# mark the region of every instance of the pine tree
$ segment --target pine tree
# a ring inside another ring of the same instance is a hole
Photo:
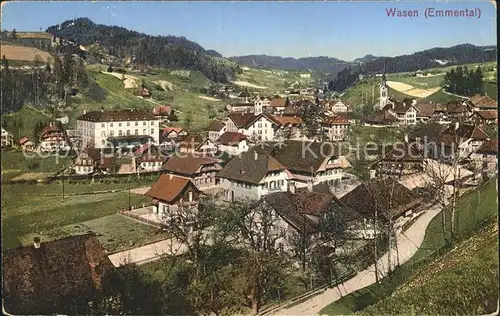
[[[13,29],[11,33],[11,37],[13,41],[17,41],[18,37],[16,30],[17,29]]]
[[[482,70],[480,66],[479,65],[474,73],[473,79],[475,91],[475,93],[483,93],[484,89],[483,77]]]

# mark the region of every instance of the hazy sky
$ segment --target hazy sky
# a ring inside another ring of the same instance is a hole
[[[403,3],[399,2],[221,2],[105,2],[101,1],[91,2],[31,2],[23,1],[2,4],[2,29],[23,31],[44,30],[49,26],[77,17],[87,17],[99,24],[117,25],[149,34],[183,36],[202,45],[205,49],[215,49],[226,57],[238,55],[263,54],[287,57],[328,56],[349,60],[368,54],[390,56],[405,54],[434,47],[446,47],[463,43],[479,45],[496,45],[496,12],[492,3],[475,1],[450,3],[436,2]],[[424,10],[431,7],[438,9],[481,9],[481,17],[447,17],[428,19],[424,18]],[[420,16],[411,18],[388,17],[385,11],[390,8],[405,10],[418,10]]]

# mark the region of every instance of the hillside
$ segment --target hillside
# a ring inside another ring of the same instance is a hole
[[[238,56],[232,57],[229,59],[246,66],[258,68],[274,69],[300,71],[309,71],[311,70],[320,72],[337,73],[346,67],[350,63],[331,57],[322,56],[318,57],[311,57],[299,58],[285,57],[262,55],[248,55],[244,56]]]
[[[86,17],[66,21],[60,24],[49,27],[46,31],[55,36],[79,45],[88,46],[98,43],[99,47],[108,54],[114,56],[119,60],[130,59],[132,63],[139,65],[146,65],[165,68],[196,70],[201,72],[208,78],[214,81],[225,82],[235,77],[238,67],[232,67],[225,63],[218,62],[213,56],[221,56],[213,50],[207,51],[197,43],[188,40],[184,37],[168,36],[153,36],[126,29],[122,27],[96,24]],[[88,56],[92,52],[87,52]]]
[[[383,58],[384,57],[379,57],[369,54],[368,54],[363,57],[354,59],[353,62],[358,63],[366,63],[375,60],[379,58]]]

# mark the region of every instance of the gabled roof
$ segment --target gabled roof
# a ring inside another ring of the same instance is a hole
[[[444,110],[437,104],[424,102],[417,102],[414,106],[418,111],[417,116],[422,117],[431,117],[434,113],[436,110],[440,111]]]
[[[303,121],[301,117],[295,116],[288,116],[274,115],[270,117],[280,126],[297,126],[303,124]]]
[[[153,109],[153,114],[156,115],[170,115],[172,110],[172,107],[170,106],[158,106]]]
[[[215,164],[219,161],[217,159],[209,157],[200,157],[195,155],[185,154],[181,156],[179,155],[173,155],[167,160],[163,166],[164,170],[182,174],[189,175],[193,175],[201,166]]]
[[[391,110],[395,113],[399,114],[403,114],[407,112],[412,108],[415,108],[417,111],[418,113],[418,109],[410,103],[405,103],[395,102],[394,105],[388,104],[384,107],[384,110]]]
[[[25,143],[29,142],[29,141],[28,137],[24,137],[20,139],[19,138],[19,143],[20,145],[24,145]]]
[[[497,109],[498,105],[496,100],[492,98],[487,95],[483,95],[477,94],[473,96],[468,100],[476,107],[483,108],[488,108]]]
[[[224,178],[239,181],[255,184],[258,184],[266,176],[268,172],[285,170],[286,168],[275,159],[269,155],[259,153],[253,150],[250,150],[232,158],[219,172],[217,176],[220,178]]]
[[[392,124],[398,122],[398,121],[397,117],[387,110],[380,110],[364,119],[365,122],[371,124],[371,123],[376,124]]]
[[[480,110],[475,112],[472,114],[480,117],[481,119],[486,120],[496,120],[498,115],[498,111],[496,110]]]
[[[289,115],[293,116],[294,115],[298,115],[298,111],[292,106],[287,106],[284,108],[283,115]]]
[[[217,120],[215,120],[211,122],[207,129],[209,131],[219,131],[225,127],[225,123],[223,121]]]
[[[418,149],[416,144],[412,144],[407,142],[401,142],[399,143],[395,143],[392,147],[392,149],[380,160],[383,161],[423,161],[424,158],[423,153],[420,149]]]
[[[229,117],[233,122],[237,128],[245,128],[245,129],[249,127],[256,121],[262,117],[264,117],[268,120],[274,124],[276,124],[276,122],[271,118],[265,114],[262,114],[256,115],[253,113],[232,113],[228,115],[230,116]]]
[[[287,99],[285,98],[273,98],[270,103],[270,106],[273,107],[285,107],[287,103]]]
[[[184,189],[190,186],[195,190],[199,192],[195,185],[189,179],[180,177],[173,175],[168,175],[164,174],[158,179],[146,193],[145,195],[161,201],[172,203],[176,201],[180,196]]]
[[[233,146],[234,145],[238,145],[241,141],[245,140],[249,141],[248,137],[245,135],[241,133],[235,132],[224,132],[217,140],[217,142],[223,145]]]
[[[413,192],[392,178],[386,179],[371,179],[360,184],[356,188],[345,195],[339,200],[358,212],[373,219],[377,211],[379,217],[387,220],[390,218],[395,219],[409,209],[417,205],[422,201]]]
[[[186,148],[195,150],[199,148],[204,144],[208,142],[213,144],[215,145],[211,140],[200,135],[188,135],[182,139],[177,145],[181,148]]]
[[[183,131],[184,130],[180,127],[166,127],[162,129],[162,135],[165,136],[171,133],[172,132],[176,132],[177,134]]]
[[[335,156],[339,156],[338,147],[333,143],[329,143],[325,142],[323,143],[308,141],[303,141],[287,140],[281,146],[273,147],[272,156],[288,169],[292,171],[311,173],[317,172],[317,170],[328,157]]]
[[[49,125],[44,128],[40,134],[40,138],[42,139],[42,138],[51,134],[58,134],[63,137],[67,138],[67,135],[65,129],[60,126],[59,125],[59,124],[50,123]]]
[[[114,268],[95,234],[85,234],[42,243],[38,249],[33,246],[21,247],[3,252],[3,299],[5,303],[5,309],[10,313],[19,315],[67,314],[74,314],[74,311],[68,310],[67,300],[71,297],[76,297],[86,300],[91,300],[101,288],[101,278]]]
[[[426,123],[428,124],[423,124],[418,127],[417,129],[413,130],[409,133],[409,138],[410,140],[414,140],[419,137],[422,141],[427,138],[427,142],[433,142],[437,140],[439,136],[446,128],[446,127],[441,124],[437,123]]]
[[[98,149],[94,147],[87,147],[83,149],[82,152],[89,156],[92,160],[96,161],[100,159],[101,157],[101,151]]]
[[[139,111],[133,110],[118,110],[116,111],[92,111],[82,115],[77,118],[78,120],[82,120],[96,122],[102,122],[125,121],[134,121],[155,120],[159,120],[150,112]]]
[[[344,117],[335,115],[336,116],[330,116],[323,119],[322,122],[323,124],[332,125],[350,125],[350,122],[346,119]]]
[[[489,139],[491,140],[486,140],[483,144],[476,152],[476,153],[485,154],[491,154],[495,155],[498,154],[498,139]]]
[[[469,110],[466,104],[460,103],[448,103],[446,110],[447,113],[465,113],[469,112]]]
[[[468,139],[472,138],[474,140],[485,140],[490,138],[481,128],[474,124],[473,125],[467,124],[459,124],[457,129],[455,124],[451,124],[445,131],[443,131],[442,135],[454,137],[457,136],[462,139]]]
[[[138,157],[143,155],[146,153],[150,153],[151,155],[155,155],[159,153],[160,152],[158,148],[154,145],[150,143],[146,143],[138,148],[134,153],[135,156]]]

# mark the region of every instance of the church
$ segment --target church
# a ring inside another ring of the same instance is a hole
[[[373,107],[374,111],[378,111],[383,109],[385,108],[387,104],[394,104],[394,102],[389,98],[388,93],[388,87],[386,81],[386,77],[385,62],[384,65],[384,69],[381,81],[379,85],[380,96],[379,101],[375,103]]]

